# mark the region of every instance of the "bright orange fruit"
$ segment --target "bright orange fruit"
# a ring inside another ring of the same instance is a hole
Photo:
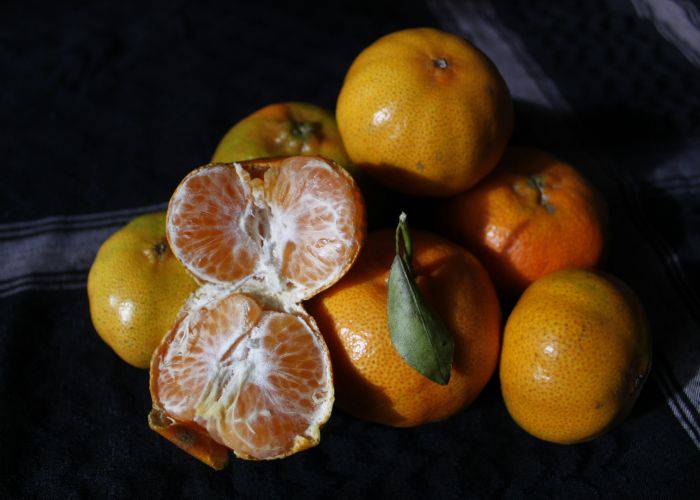
[[[598,265],[603,255],[607,220],[607,207],[602,197],[586,179],[571,166],[542,151],[531,149],[511,148],[506,153],[497,169],[473,189],[443,202],[436,218],[444,233],[474,252],[485,265],[499,289],[507,294],[518,294],[538,278],[556,270],[570,268],[592,268]]]
[[[345,78],[337,103],[336,115],[340,132],[350,158],[357,166],[388,186],[408,194],[424,196],[447,196],[459,193],[471,187],[492,170],[502,155],[512,131],[513,109],[509,92],[503,79],[494,65],[481,51],[460,37],[431,28],[403,30],[384,36],[362,51],[354,61]]]
[[[508,318],[504,335],[500,366],[500,379],[504,400],[513,419],[524,429],[538,438],[564,444],[581,442],[594,438],[605,432],[627,415],[637,398],[650,370],[651,360],[651,340],[648,325],[641,304],[632,290],[619,280],[608,275],[581,270],[565,270],[552,273],[536,281],[524,293]]]
[[[166,221],[168,239],[175,255],[204,286],[194,293],[152,358],[150,380],[153,409],[149,421],[152,428],[186,450],[217,469],[225,465],[228,448],[241,458],[266,459],[283,457],[319,443],[319,429],[330,416],[334,395],[329,353],[314,321],[299,304],[337,281],[354,262],[364,236],[364,206],[351,176],[335,163],[319,157],[292,157],[230,164],[212,164],[193,171],[182,182],[171,198]]]
[[[496,293],[488,275],[477,259],[461,247],[430,233],[411,231],[413,242],[413,265],[417,284],[423,295],[453,335],[455,350],[449,383],[441,386],[420,374],[401,357],[392,343],[387,321],[387,280],[395,251],[394,231],[378,231],[369,234],[364,248],[356,264],[340,282],[311,300],[306,306],[316,319],[331,352],[338,403],[345,410],[358,417],[388,425],[403,427],[414,426],[448,417],[474,400],[494,373],[499,355],[501,313]]]

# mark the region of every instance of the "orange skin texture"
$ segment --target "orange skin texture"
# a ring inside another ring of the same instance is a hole
[[[174,322],[181,307],[187,298],[197,287],[195,280],[175,257],[167,243],[165,232],[165,212],[141,215],[113,234],[102,244],[88,275],[87,289],[92,322],[98,334],[124,361],[138,368],[148,368],[152,354]]]
[[[474,252],[485,265],[500,291],[507,295],[520,293],[532,282],[553,271],[569,268],[592,268],[598,265],[603,255],[607,217],[607,206],[597,191],[571,166],[539,150],[511,148],[507,151],[499,167],[475,188],[442,203],[437,218],[445,233]]]
[[[333,114],[322,108],[311,104],[299,102],[285,102],[266,106],[246,117],[231,128],[222,139],[217,148],[212,159],[212,163],[222,163],[235,162],[259,158],[302,155],[307,156],[319,155],[334,161],[347,169],[352,170],[351,164],[344,147]]]
[[[599,436],[624,418],[629,413],[648,375],[651,364],[651,339],[644,311],[634,292],[618,279],[602,273],[582,270],[563,270],[547,275],[528,288],[512,311],[505,328],[500,365],[500,378],[503,397],[511,416],[524,430],[541,439],[564,444],[582,442]]]
[[[501,313],[495,290],[485,270],[474,256],[456,245],[433,234],[413,231],[413,263],[418,285],[429,303],[445,322],[455,341],[454,359],[449,383],[443,386],[433,382],[416,371],[403,360],[393,346],[387,323],[387,279],[395,251],[393,230],[371,232],[356,264],[341,281],[307,303],[307,308],[314,317],[330,349],[333,367],[337,402],[341,408],[360,418],[398,427],[415,426],[449,417],[474,400],[495,371],[499,354]]]
[[[351,160],[359,167],[387,186],[411,195],[444,197],[462,192],[475,184],[495,167],[505,148],[513,128],[513,108],[509,92],[503,79],[495,66],[483,53],[460,37],[430,28],[402,30],[382,37],[359,54],[348,71],[337,102],[336,115],[340,132]]]

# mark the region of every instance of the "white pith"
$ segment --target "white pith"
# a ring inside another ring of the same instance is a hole
[[[226,214],[231,214],[231,226],[244,235],[243,241],[235,241],[231,252],[256,248],[254,269],[251,273],[231,282],[222,281],[198,268],[195,259],[186,259],[177,245],[171,245],[174,254],[203,285],[191,296],[183,307],[175,327],[166,337],[171,342],[156,361],[160,379],[176,380],[186,376],[175,366],[180,356],[200,359],[187,369],[195,370],[207,383],[183,399],[174,400],[161,393],[157,398],[162,410],[176,419],[195,422],[207,430],[211,437],[244,458],[277,458],[318,443],[320,436],[320,427],[329,418],[334,399],[328,350],[312,318],[307,315],[300,303],[338,280],[357,254],[357,233],[343,234],[339,227],[353,228],[356,215],[354,201],[341,198],[341,202],[325,198],[312,177],[296,199],[299,212],[285,210],[268,199],[268,171],[261,178],[252,178],[241,164],[209,166],[192,173],[188,178],[210,174],[212,169],[223,169],[236,175],[242,186],[246,203],[237,207],[223,207]],[[235,432],[235,438],[245,443],[246,438],[233,427],[224,425],[227,412],[236,407],[242,388],[251,384],[260,389],[269,405],[263,405],[240,419],[235,414],[228,418],[251,429],[256,420],[282,414],[299,415],[299,408],[292,408],[282,395],[275,396],[274,388],[269,382],[271,376],[286,376],[268,351],[257,346],[265,330],[259,325],[243,325],[228,334],[225,342],[212,338],[216,345],[209,345],[193,330],[201,314],[213,310],[232,294],[244,294],[252,298],[266,314],[287,313],[300,319],[322,360],[322,377],[318,386],[324,389],[313,398],[313,412],[303,414],[306,429],[294,437],[292,448],[259,450],[254,454],[236,449],[235,443],[226,440],[227,433]],[[301,246],[305,240],[304,255],[298,270],[305,271],[303,264],[310,261],[314,266],[305,277],[321,276],[306,283],[284,277],[282,273],[282,253],[289,241]],[[189,194],[184,181],[171,200],[166,225],[171,243],[176,229],[172,222]],[[302,168],[323,169],[342,176],[322,159],[308,159]],[[313,225],[298,226],[297,222],[303,215],[308,221],[309,214],[315,217]],[[348,263],[338,262],[338,257],[347,255]]]

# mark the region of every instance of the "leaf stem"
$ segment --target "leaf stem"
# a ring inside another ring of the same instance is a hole
[[[413,275],[412,260],[412,242],[409,229],[406,221],[407,217],[404,211],[399,215],[399,222],[396,229],[395,238],[396,253],[401,259],[407,267],[410,274]]]

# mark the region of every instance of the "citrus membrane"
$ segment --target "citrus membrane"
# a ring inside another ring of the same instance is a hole
[[[177,323],[153,357],[152,392],[162,410],[177,421],[195,423],[207,431],[211,438],[231,449],[240,457],[261,459],[283,456],[293,449],[303,449],[318,442],[318,425],[328,419],[333,401],[333,389],[327,348],[315,331],[314,323],[302,315],[266,309],[252,297],[234,292],[224,296],[203,292],[194,301],[204,303],[189,306],[190,310]]]
[[[202,284],[183,307],[175,324],[152,356],[150,382],[153,410],[149,419],[151,427],[193,455],[216,468],[224,466],[227,448],[243,459],[267,459],[283,457],[319,443],[319,428],[329,418],[334,398],[329,352],[314,321],[299,303],[333,284],[349,269],[358,254],[364,235],[364,205],[352,178],[338,165],[319,157],[292,157],[203,166],[189,174],[172,195],[166,219],[166,233],[174,254]]]
[[[269,160],[260,163],[214,164],[195,170],[184,179],[171,199],[166,222],[168,238],[174,253],[191,273],[202,282],[219,283],[261,291],[295,302],[309,298],[338,280],[358,252],[362,227],[356,222],[364,217],[362,204],[351,177],[330,161],[317,157],[290,157],[279,161]]]

